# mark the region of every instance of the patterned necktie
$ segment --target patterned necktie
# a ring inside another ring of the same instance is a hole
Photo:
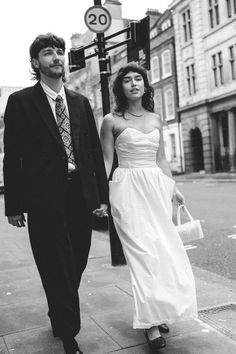
[[[58,127],[63,141],[68,158],[68,162],[72,163],[75,167],[75,160],[73,150],[71,135],[70,122],[66,107],[63,101],[63,99],[59,94],[56,99],[56,104],[55,108],[57,120]]]

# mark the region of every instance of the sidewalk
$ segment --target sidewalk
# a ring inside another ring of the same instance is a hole
[[[193,172],[193,173],[177,175],[174,175],[174,179],[179,182],[183,182],[202,183],[207,183],[211,182],[216,183],[223,183],[227,182],[232,183],[236,183],[236,173],[227,172],[213,173],[197,172]]]
[[[3,215],[3,198],[0,197],[0,354],[12,353],[17,354],[63,354],[61,342],[53,337],[51,331],[47,315],[47,307],[40,281],[32,256],[26,230],[17,230],[8,226]],[[132,330],[132,296],[128,270],[126,266],[112,268],[110,260],[110,251],[107,233],[94,231],[91,251],[88,265],[82,281],[80,292],[82,319],[82,329],[77,339],[85,354],[103,354],[107,353],[128,354],[149,354],[142,330]],[[169,334],[165,336],[167,340],[167,347],[159,353],[178,354],[236,354],[236,310],[234,306],[236,302],[236,282],[224,278],[198,268],[193,267],[196,280],[199,310],[224,304],[225,308],[212,310],[210,314],[202,312],[200,319],[209,315],[211,323],[217,325],[218,329],[200,320],[180,323],[172,326]],[[228,335],[222,334],[223,330]]]

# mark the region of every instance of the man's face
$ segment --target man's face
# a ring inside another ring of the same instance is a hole
[[[65,60],[64,53],[63,49],[54,47],[48,47],[41,49],[36,60],[36,58],[32,58],[32,63],[35,68],[39,69],[41,76],[46,76],[50,78],[54,78],[57,79],[63,76],[64,72],[64,68]]]

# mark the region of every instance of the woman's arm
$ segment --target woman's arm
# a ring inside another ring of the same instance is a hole
[[[164,142],[163,135],[163,124],[164,123],[160,122],[160,137],[159,146],[157,154],[157,162],[158,166],[162,169],[163,173],[167,175],[169,177],[173,179],[173,178],[170,167],[165,154]],[[182,204],[184,203],[184,197],[175,184],[174,192],[173,193],[173,197],[176,201],[177,203]]]
[[[104,159],[105,166],[107,177],[108,178],[109,178],[112,168],[114,156],[114,146],[113,125],[113,115],[109,114],[105,116],[101,127],[101,131],[100,135],[102,148]]]

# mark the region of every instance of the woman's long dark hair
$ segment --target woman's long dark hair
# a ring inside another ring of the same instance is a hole
[[[123,79],[126,74],[130,72],[136,72],[142,76],[144,81],[145,91],[145,92],[142,98],[142,106],[147,110],[151,112],[155,111],[154,110],[154,103],[153,96],[154,92],[153,87],[150,86],[147,75],[146,70],[135,62],[131,62],[126,65],[120,68],[117,75],[116,79],[114,80],[113,87],[113,91],[115,102],[115,106],[114,111],[117,112],[122,113],[123,116],[128,104],[127,99],[124,93],[122,85]]]

